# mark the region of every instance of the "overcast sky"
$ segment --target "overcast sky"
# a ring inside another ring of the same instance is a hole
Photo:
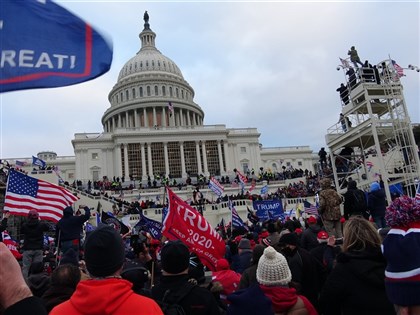
[[[420,66],[420,6],[419,2],[283,2],[228,3],[224,2],[163,2],[157,3],[110,1],[56,1],[64,7],[81,17],[113,41],[114,57],[110,71],[97,79],[68,87],[10,92],[0,94],[0,158],[28,157],[44,150],[53,150],[59,155],[74,155],[71,141],[77,132],[102,132],[101,117],[109,105],[108,94],[116,82],[120,69],[140,48],[139,34],[143,28],[143,14],[146,9],[150,17],[150,27],[157,34],[156,47],[179,66],[185,78],[195,91],[195,101],[205,112],[204,124],[224,124],[229,128],[257,127],[261,134],[260,141],[264,147],[276,147],[308,145],[316,152],[325,144],[325,131],[337,121],[341,108],[339,96],[335,89],[344,81],[344,73],[336,70],[340,57],[346,58],[348,49],[355,45],[363,62],[367,58],[373,65],[390,57],[405,68],[409,64]],[[420,74],[414,71],[406,71],[406,76],[402,78],[406,102],[412,122],[420,122]]]

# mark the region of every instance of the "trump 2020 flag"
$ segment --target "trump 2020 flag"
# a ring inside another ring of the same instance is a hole
[[[78,198],[69,191],[61,187],[48,182],[37,179],[11,169],[8,175],[8,180],[5,198],[4,209],[14,215],[27,216],[30,210],[34,209],[38,211],[41,219],[56,222],[62,217],[64,208],[72,205]]]
[[[62,7],[49,0],[27,0],[23,1],[7,0],[2,0],[0,14],[1,27],[0,32],[1,39],[0,72],[0,92],[4,92],[24,89],[57,87],[75,84],[89,80],[101,75],[109,70],[112,60],[112,45],[105,40],[102,36],[87,23]]]

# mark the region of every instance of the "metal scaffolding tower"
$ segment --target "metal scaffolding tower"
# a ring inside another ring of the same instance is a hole
[[[416,183],[420,177],[420,164],[417,146],[414,137],[411,123],[404,98],[402,85],[400,79],[403,71],[390,59],[382,62],[373,67],[369,66],[354,69],[349,66],[340,66],[346,75],[346,83],[340,92],[342,103],[342,115],[339,121],[327,130],[326,141],[329,150],[335,184],[338,191],[343,193],[349,178],[357,181],[359,188],[367,190],[370,183],[381,177],[384,182],[385,192],[389,203],[391,199],[390,187],[398,187],[400,183],[404,193],[413,197],[415,193]]]

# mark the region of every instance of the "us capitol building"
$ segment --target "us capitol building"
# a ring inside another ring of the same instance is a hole
[[[157,174],[169,175],[183,181],[189,176],[193,177],[202,174],[206,176],[233,176],[235,167],[242,172],[253,169],[257,172],[261,166],[276,172],[282,171],[283,167],[313,170],[313,152],[309,146],[263,148],[259,141],[260,134],[256,128],[228,128],[224,125],[204,125],[204,111],[194,100],[195,93],[174,61],[162,54],[155,46],[156,35],[150,28],[147,11],[144,16],[144,30],[139,34],[141,50],[125,64],[119,73],[117,82],[108,95],[110,106],[102,116],[103,133],[76,133],[72,143],[75,153],[75,157],[61,157],[53,152],[41,152],[37,155],[49,164],[58,166],[62,179],[71,182],[75,180],[101,180],[105,175],[109,178],[116,177],[134,178],[143,181],[153,177]],[[30,165],[31,161],[27,158],[26,162]]]

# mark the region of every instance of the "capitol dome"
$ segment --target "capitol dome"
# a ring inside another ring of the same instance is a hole
[[[126,128],[189,127],[203,125],[204,113],[200,106],[194,102],[194,90],[184,78],[178,66],[169,58],[165,56],[156,48],[155,43],[156,34],[150,28],[147,10],[144,16],[144,29],[139,35],[141,43],[141,48],[134,57],[127,61],[120,71],[117,82],[110,92],[108,97],[111,107],[106,110],[102,118],[102,122],[105,132],[112,132],[120,128]]]

